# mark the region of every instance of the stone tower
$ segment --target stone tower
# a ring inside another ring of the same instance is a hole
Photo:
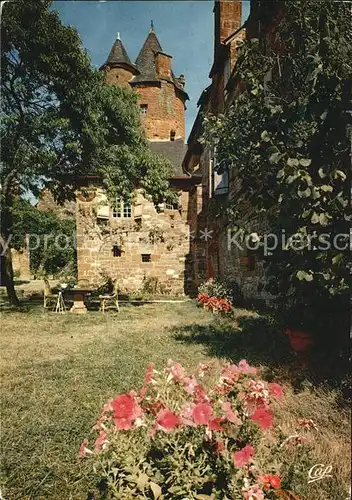
[[[111,84],[124,85],[129,85],[136,90],[140,97],[139,101],[144,127],[149,141],[157,143],[174,142],[172,149],[184,153],[184,148],[176,145],[184,142],[185,136],[185,101],[189,98],[184,89],[185,83],[184,74],[176,78],[171,67],[172,57],[164,52],[158,39],[152,24],[146,39],[134,63],[132,63],[119,37],[114,44],[107,60],[100,69],[106,71],[106,81]],[[160,153],[165,154],[164,148],[156,146],[151,148]],[[176,161],[182,160],[180,153]]]

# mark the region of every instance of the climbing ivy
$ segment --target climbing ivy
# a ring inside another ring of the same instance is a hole
[[[317,318],[327,312],[335,327],[337,318],[348,322],[349,284],[349,248],[350,195],[351,101],[349,83],[352,56],[351,43],[350,13],[347,4],[322,0],[291,0],[282,2],[284,15],[269,36],[244,41],[235,70],[234,79],[237,86],[237,95],[231,107],[224,115],[206,117],[203,141],[217,146],[218,164],[237,169],[235,175],[241,179],[241,187],[230,203],[228,214],[233,224],[240,226],[245,211],[250,205],[252,213],[245,230],[252,232],[251,222],[261,214],[267,218],[271,232],[277,237],[279,244],[269,252],[264,252],[265,235],[261,233],[258,251],[264,259],[267,278],[266,289],[276,296],[277,307],[288,311],[299,310],[299,317],[313,328],[318,325]]]

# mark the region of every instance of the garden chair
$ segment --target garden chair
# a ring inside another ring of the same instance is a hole
[[[113,303],[118,311],[119,311],[118,295],[118,281],[116,280],[114,284],[114,290],[112,294],[100,295],[99,294],[100,305],[99,310],[103,312],[104,314],[106,306],[110,303]]]
[[[44,282],[43,297],[44,299],[43,304],[44,310],[46,310],[51,306],[54,308],[56,306],[58,298],[58,294],[53,293],[48,280],[47,278],[44,278]]]

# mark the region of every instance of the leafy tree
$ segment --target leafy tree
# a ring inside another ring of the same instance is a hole
[[[19,250],[24,248],[26,235],[30,235],[29,243],[30,249],[30,266],[32,273],[37,275],[56,274],[64,273],[73,277],[76,273],[75,227],[75,217],[60,219],[55,213],[42,211],[31,205],[31,203],[21,198],[15,198],[13,205],[13,221],[11,247]]]
[[[50,0],[19,0],[5,4],[3,9],[1,41],[2,115],[1,132],[2,144],[1,183],[1,202],[2,216],[1,233],[2,259],[8,296],[11,304],[18,304],[13,281],[13,272],[10,251],[14,220],[13,206],[15,197],[29,191],[37,196],[41,188],[48,187],[59,202],[72,197],[81,177],[88,173],[98,175],[110,196],[129,197],[136,186],[142,187],[156,202],[164,197],[168,187],[167,179],[169,164],[150,152],[141,126],[139,113],[136,104],[136,95],[129,89],[107,86],[101,73],[92,68],[87,54],[83,51],[79,37],[75,29],[62,25],[57,12],[48,10],[51,4]]]
[[[232,221],[240,226],[244,212],[251,206],[253,218],[265,213],[271,232],[276,235],[279,243],[265,259],[267,279],[267,289],[275,295],[278,309],[288,311],[297,326],[302,320],[311,331],[318,330],[320,335],[325,331],[340,330],[341,336],[335,344],[342,346],[349,319],[349,224],[351,212],[350,190],[351,102],[349,83],[351,72],[351,31],[347,4],[322,0],[289,0],[282,2],[285,14],[270,39],[248,40],[242,46],[235,77],[240,91],[230,110],[224,116],[207,118],[205,140],[216,144],[220,164],[232,165],[243,183],[232,204],[230,212]],[[264,84],[268,71],[272,71],[272,81]],[[244,231],[253,232],[250,219]],[[264,234],[260,245],[258,252],[263,252]],[[281,244],[283,232],[286,237],[286,244]]]

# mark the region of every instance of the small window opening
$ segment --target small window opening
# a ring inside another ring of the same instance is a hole
[[[173,141],[175,140],[175,136],[176,134],[175,130],[171,130],[170,133],[170,140]]]
[[[146,115],[148,110],[148,104],[141,104],[140,107],[141,114]]]
[[[113,256],[116,257],[121,257],[122,253],[121,249],[118,245],[114,245],[113,248]]]
[[[151,254],[141,254],[142,262],[146,263],[147,262],[151,262]]]

